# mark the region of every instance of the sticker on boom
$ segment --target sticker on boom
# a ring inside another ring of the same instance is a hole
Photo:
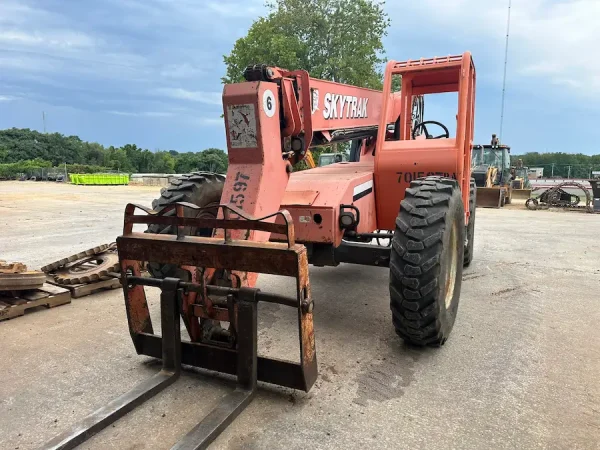
[[[414,180],[427,176],[443,176],[443,177],[456,179],[456,173],[451,174],[447,172],[395,172],[398,176],[397,182],[400,183],[404,182],[409,183]]]
[[[227,105],[227,125],[231,148],[257,148],[257,133],[256,116],[254,104],[240,104],[236,105]]]
[[[367,118],[368,116],[367,110],[368,98],[360,98],[353,96],[342,95],[326,93],[324,97],[324,102],[323,117],[326,119],[342,119]]]

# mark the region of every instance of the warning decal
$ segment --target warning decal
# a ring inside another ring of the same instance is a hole
[[[231,148],[257,148],[257,132],[255,106],[252,104],[240,104],[238,105],[227,105],[227,112],[228,133],[230,141]]]

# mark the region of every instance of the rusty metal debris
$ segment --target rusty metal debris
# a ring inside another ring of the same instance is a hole
[[[66,266],[67,264],[75,262],[87,257],[100,254],[106,251],[111,248],[114,248],[115,244],[103,244],[90,249],[62,259],[41,267],[41,270],[46,273],[51,272]]]
[[[67,285],[82,284],[94,282],[110,276],[110,273],[118,270],[118,256],[112,252],[103,252],[105,253],[84,257],[71,263],[53,273],[54,278],[57,283]]]
[[[583,184],[572,181],[557,184],[546,190],[538,198],[529,198],[526,202],[526,207],[531,210],[554,208],[579,209],[584,209],[588,212],[593,212],[592,201],[591,196],[588,190]],[[586,200],[585,206],[579,205],[581,198],[579,195],[573,194],[564,190],[564,188],[576,188],[580,190],[584,193]]]
[[[114,273],[118,270],[118,258],[116,254],[116,243],[103,244],[90,249],[70,256],[54,262],[45,266],[41,269],[58,284],[63,285],[71,285],[92,283],[112,277]]]
[[[9,263],[0,260],[0,291],[12,291],[36,289],[42,286],[45,281],[45,273],[38,271],[28,271],[27,266],[19,262],[13,263]]]
[[[0,260],[0,274],[8,274],[21,273],[26,271],[27,270],[27,266],[19,262],[15,263],[8,263],[4,260]]]

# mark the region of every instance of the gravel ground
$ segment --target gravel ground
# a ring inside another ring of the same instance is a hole
[[[514,207],[502,210],[478,209],[474,263],[465,271],[458,319],[448,343],[440,349],[417,350],[404,345],[391,328],[386,269],[346,265],[335,268],[311,268],[312,292],[316,302],[315,325],[320,377],[309,394],[262,385],[257,398],[215,442],[211,449],[287,449],[420,448],[425,449],[474,448],[514,449],[519,448],[600,449],[600,310],[597,303],[600,281],[600,216],[577,213],[525,210]],[[34,312],[0,323],[0,449],[36,448],[79,419],[157,371],[161,364],[135,354],[127,329],[122,294],[117,290],[75,300],[69,305]],[[0,182],[0,259],[22,261],[33,268],[101,243],[113,241],[121,230],[123,209],[127,201],[149,205],[158,188],[123,186],[101,187],[28,182]],[[233,381],[186,369],[182,379],[80,447],[87,449],[165,449],[186,433],[232,389]],[[259,349],[262,354],[286,356],[295,351],[294,316],[287,308],[261,304],[259,315]],[[263,275],[258,284],[264,291],[291,292],[289,280]],[[152,315],[157,315],[157,297],[150,296]]]

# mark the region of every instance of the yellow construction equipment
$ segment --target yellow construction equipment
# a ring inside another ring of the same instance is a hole
[[[506,204],[510,204],[512,200],[511,172],[510,159],[510,147],[506,145],[501,145],[494,133],[490,145],[474,145],[472,153],[472,176],[477,187],[477,206],[484,207],[500,208]]]
[[[517,162],[516,166],[511,167],[511,171],[512,179],[511,183],[512,193],[512,197],[515,199],[520,199],[525,200],[531,197],[531,193],[532,191],[530,182],[528,176],[528,167],[523,166],[523,162],[521,158]]]

